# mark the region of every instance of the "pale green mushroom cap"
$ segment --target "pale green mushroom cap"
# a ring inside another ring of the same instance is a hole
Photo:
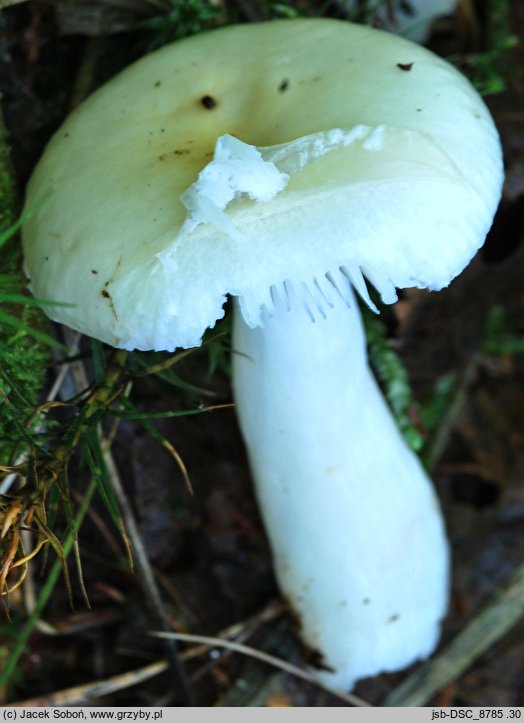
[[[25,208],[30,209],[52,188],[52,192],[25,226],[23,237],[27,271],[34,295],[72,305],[53,307],[49,313],[55,319],[117,347],[164,350],[199,345],[203,332],[221,318],[227,294],[240,295],[245,319],[251,326],[261,323],[261,306],[271,307],[270,286],[287,280],[322,305],[327,286],[337,286],[341,268],[365,296],[362,273],[375,285],[386,302],[395,301],[395,287],[443,288],[464,268],[484,240],[500,196],[502,168],[499,138],[483,101],[464,78],[447,63],[421,47],[379,31],[335,20],[303,19],[227,27],[169,45],[134,64],[94,94],[68,118],[50,142],[29,183]],[[213,158],[216,140],[227,133],[256,148],[284,182],[277,182],[273,194],[236,194],[222,209],[231,224],[188,223],[188,210],[181,199]]]

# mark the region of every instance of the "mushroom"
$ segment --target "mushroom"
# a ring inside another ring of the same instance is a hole
[[[401,438],[367,365],[364,335],[352,288],[373,308],[364,276],[387,304],[396,301],[396,287],[443,288],[462,270],[485,239],[500,195],[502,168],[499,139],[485,105],[467,81],[445,61],[402,39],[373,29],[328,19],[295,19],[224,28],[175,43],[142,59],[101,88],[68,118],[49,144],[28,185],[28,208],[50,188],[54,190],[23,228],[26,266],[34,295],[69,303],[49,309],[53,318],[120,348],[168,350],[199,345],[203,332],[221,318],[227,295],[234,297],[233,384],[241,426],[282,592],[299,619],[303,640],[322,657],[321,676],[332,685],[348,689],[361,677],[398,669],[433,652],[448,601],[449,553],[437,497],[420,463]]]

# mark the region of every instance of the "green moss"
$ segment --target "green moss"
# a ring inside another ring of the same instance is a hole
[[[26,285],[22,269],[22,253],[19,238],[15,234],[0,248],[0,312],[10,315],[8,324],[5,317],[0,319],[0,463],[7,463],[19,454],[23,437],[23,432],[32,416],[44,379],[49,351],[36,342],[24,327],[44,328],[46,321],[38,308],[21,304],[14,305],[6,303],[5,298],[7,294],[24,294]],[[16,218],[16,199],[5,132],[0,118],[0,233],[12,225]]]
[[[370,362],[383,389],[387,402],[406,441],[411,448],[418,452],[423,448],[424,440],[421,434],[413,423],[410,412],[418,408],[414,401],[412,391],[407,372],[398,354],[392,349],[384,322],[381,317],[375,315],[367,307],[362,307],[362,315],[368,346]]]
[[[162,8],[162,12],[141,24],[142,28],[152,32],[151,39],[147,47],[152,50],[181,38],[197,34],[213,27],[217,22],[221,14],[221,8],[205,0],[166,0]]]

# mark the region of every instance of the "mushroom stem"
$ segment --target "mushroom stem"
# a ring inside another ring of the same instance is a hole
[[[448,604],[449,552],[439,505],[431,483],[418,460],[405,443],[368,367],[365,337],[357,305],[349,290],[350,305],[335,293],[313,321],[289,283],[279,292],[273,287],[274,310],[264,310],[264,325],[253,329],[245,324],[237,299],[233,337],[233,383],[241,430],[247,447],[261,510],[272,548],[278,582],[300,624],[303,641],[321,656],[322,664],[331,671],[319,671],[319,676],[332,686],[348,689],[360,678],[402,668],[432,652],[438,640],[440,625]]]

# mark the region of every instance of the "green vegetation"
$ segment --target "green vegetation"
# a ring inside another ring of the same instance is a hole
[[[165,0],[154,4],[158,6],[159,13],[153,17],[143,22],[140,27],[151,32],[151,40],[148,45],[149,49],[154,49],[173,41],[202,32],[217,24],[222,13],[222,6],[203,0]]]
[[[26,292],[26,282],[22,269],[22,252],[16,232],[19,224],[14,221],[16,204],[5,136],[0,124],[0,396],[0,463],[6,464],[9,460],[14,461],[21,451],[20,446],[23,432],[31,420],[45,376],[49,354],[48,342],[55,342],[45,334],[46,322],[38,306]]]
[[[509,0],[492,0],[485,4],[486,17],[483,26],[482,49],[453,59],[467,72],[472,82],[481,95],[486,96],[502,92],[506,89],[507,79],[511,72],[511,64],[509,51],[518,44],[518,38],[510,32],[509,11]]]
[[[486,324],[483,351],[488,354],[497,355],[508,355],[524,353],[524,324],[522,319],[514,320],[510,320],[502,307],[495,305],[490,311]]]
[[[413,420],[417,418],[419,414],[413,395],[407,371],[399,356],[392,348],[384,321],[366,308],[362,311],[371,364],[380,382],[387,400],[400,429],[410,447],[416,451],[420,451],[424,443],[424,437],[415,425]]]

